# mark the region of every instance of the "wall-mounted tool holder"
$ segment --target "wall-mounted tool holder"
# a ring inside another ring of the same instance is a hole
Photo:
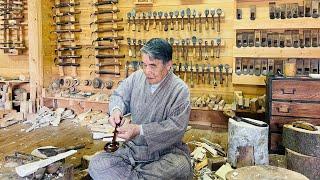
[[[1,34],[0,47],[3,50],[4,54],[13,55],[17,55],[21,53],[26,47],[24,45],[24,37],[23,30],[25,25],[24,20],[24,8],[25,4],[24,1],[20,0],[4,0],[0,2],[0,30]]]
[[[306,29],[306,30],[301,29],[299,30],[278,30],[270,31],[272,30],[267,31],[263,30],[255,30],[241,31],[237,32],[236,39],[236,45],[238,48],[245,47],[274,47],[279,48],[289,47],[300,48],[319,47],[320,40],[319,39],[319,30],[317,29],[310,30]]]
[[[152,29],[157,29],[160,31],[167,31],[171,30],[172,31],[185,30],[185,26],[187,31],[197,31],[201,33],[203,30],[210,30],[210,25],[212,30],[217,30],[215,31],[220,32],[220,23],[224,17],[224,13],[221,8],[213,9],[206,9],[203,11],[191,10],[189,7],[185,10],[165,11],[159,11],[137,12],[133,10],[127,13],[127,29],[130,30],[140,32],[150,31]]]
[[[94,54],[89,56],[89,58],[92,57],[95,59],[94,70],[90,73],[92,74],[94,73],[96,77],[101,77],[99,76],[105,75],[120,76],[120,64],[119,58],[123,58],[126,56],[119,54],[119,41],[124,39],[124,37],[119,35],[119,32],[124,30],[124,27],[118,25],[118,22],[122,22],[124,18],[119,18],[117,14],[120,11],[117,6],[118,0],[96,1],[92,4],[94,11],[91,15],[92,22],[90,24],[92,31],[92,37],[93,39],[92,44],[94,47]]]
[[[79,55],[77,51],[83,47],[77,44],[77,38],[76,34],[82,31],[79,26],[79,22],[77,16],[81,12],[75,9],[81,4],[79,2],[75,2],[75,0],[69,0],[68,2],[56,0],[54,6],[52,7],[53,11],[53,18],[55,27],[57,28],[53,31],[56,35],[57,48],[55,49],[56,53],[55,63],[59,68],[59,76],[66,76],[67,72],[67,68],[71,68],[71,76],[76,77],[77,75],[77,69],[80,65],[79,61],[82,57],[82,55]]]

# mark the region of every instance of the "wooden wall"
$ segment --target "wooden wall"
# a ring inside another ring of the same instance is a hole
[[[12,55],[4,54],[3,50],[0,50],[0,76],[10,78],[14,77],[18,77],[21,74],[25,75],[29,75],[29,71],[28,54],[29,54],[28,49],[29,46],[28,41],[28,26],[26,25],[24,26],[23,27],[23,36],[24,46],[27,48],[19,55]],[[24,3],[25,3],[24,7],[25,9],[23,13],[24,15],[24,19],[23,23],[27,25],[28,19],[27,1],[25,0]]]

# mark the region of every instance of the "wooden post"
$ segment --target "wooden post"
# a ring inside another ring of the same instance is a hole
[[[30,85],[30,100],[32,103],[33,108],[31,113],[35,112],[38,107],[39,109],[39,104],[36,104],[36,102],[39,102],[39,98],[41,97],[41,89],[43,85],[43,70],[42,43],[41,39],[42,33],[41,29],[42,21],[41,8],[41,4],[42,2],[38,0],[29,0],[27,4],[28,4],[28,26],[29,32],[28,30],[29,48],[29,63]]]

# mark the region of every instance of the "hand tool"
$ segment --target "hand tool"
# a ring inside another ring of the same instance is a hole
[[[200,38],[198,39],[199,47],[199,59],[201,62],[202,58],[202,39]]]
[[[231,110],[224,110],[223,114],[224,113],[226,115],[239,122],[241,122],[241,121],[255,126],[262,127],[268,127],[268,124],[262,121],[254,120],[255,121],[245,118],[239,117],[234,114],[236,113]]]
[[[81,13],[81,11],[73,11],[75,12],[71,11],[67,11],[65,12],[61,12],[56,14],[52,16],[53,18],[54,19],[58,17],[71,16],[76,15]]]
[[[156,22],[157,12],[155,10],[153,13],[153,29],[156,29]]]
[[[65,3],[56,4],[51,8],[61,8],[68,7],[72,7],[80,5],[80,2],[74,3],[69,3],[65,2]]]
[[[202,84],[206,83],[205,82],[205,64],[203,64],[201,65],[202,71]]]
[[[132,20],[133,22],[132,27],[132,31],[136,31],[136,19],[135,21],[136,16],[136,12],[134,11],[132,11],[131,14]]]
[[[281,19],[285,19],[286,17],[286,4],[280,4],[280,17]]]
[[[220,58],[220,53],[221,43],[221,39],[219,36],[217,39],[216,37],[217,49],[216,58]]]
[[[287,4],[286,7],[286,14],[288,19],[291,19],[292,17],[292,13],[291,4]]]
[[[319,63],[318,59],[311,59],[310,61],[310,65],[311,73],[314,74],[319,74]]]
[[[185,52],[185,41],[183,38],[181,41],[181,58],[185,61],[186,61]]]
[[[211,57],[214,58],[215,56],[214,50],[215,52],[214,44],[214,40],[211,40]]]
[[[211,9],[210,11],[211,17],[211,29],[214,30],[215,28],[215,17],[214,19],[215,13],[215,9]]]
[[[92,66],[102,67],[111,66],[120,66],[122,65],[118,62],[111,62],[109,63],[102,63],[94,64],[90,64],[89,68]]]
[[[187,77],[188,65],[186,62],[184,65],[184,82],[187,82]]]
[[[165,20],[164,31],[168,31],[168,20],[167,17],[168,19],[168,14],[166,11],[164,14]]]
[[[204,11],[205,17],[205,30],[209,30],[209,21],[208,17],[210,12],[209,9],[207,9]]]
[[[248,32],[248,46],[250,47],[254,47],[254,43],[255,39],[254,32],[250,32],[249,34]]]
[[[100,24],[109,23],[122,22],[123,20],[123,18],[121,18],[115,19],[112,18],[108,19],[100,19],[90,23],[90,27],[92,24]]]
[[[82,32],[82,29],[58,29],[60,30],[56,30],[49,32],[52,33],[50,32],[61,33],[69,33]]]
[[[120,55],[106,54],[99,54],[95,55],[95,58],[100,59],[104,59],[119,58],[125,58],[125,55]],[[93,55],[89,55],[89,57],[91,56]]]
[[[292,6],[292,17],[294,18],[298,18],[298,10],[299,4],[297,3],[293,3]]]
[[[125,38],[123,36],[119,36],[117,37],[99,37],[91,43],[93,44],[94,42],[101,41],[110,41],[110,42],[119,40],[123,40]]]
[[[220,84],[223,84],[223,64],[220,64],[218,65],[219,71]]]
[[[268,74],[273,75],[274,73],[274,60],[272,59],[268,59]]]
[[[186,58],[185,57],[186,61],[188,61],[189,55],[189,51],[190,39],[188,38],[186,38],[186,48],[185,52],[186,54],[185,56]]]
[[[173,15],[174,15],[173,11],[170,11],[169,13],[170,17],[170,21],[171,19],[170,24],[170,29],[173,30],[174,30],[174,26]]]
[[[261,62],[261,73],[264,77],[265,76],[268,74],[268,66],[267,68],[268,64],[268,60],[266,59],[262,59]]]
[[[77,50],[82,48],[82,46],[78,45],[74,46],[65,46],[55,49],[55,51],[70,51]]]
[[[184,19],[185,11],[183,10],[181,10],[181,30],[184,30]]]
[[[195,60],[196,56],[196,44],[197,40],[196,36],[192,36],[191,40],[193,45],[193,57]]]
[[[269,2],[269,18],[271,19],[275,19],[276,4],[275,2]]]
[[[205,60],[208,60],[209,59],[208,50],[208,41],[205,41],[205,45],[204,54]]]
[[[197,64],[195,65],[196,71],[196,81],[198,85],[199,83],[199,65]]]
[[[162,21],[161,20],[163,13],[164,12],[160,11],[158,12],[159,22],[159,31],[163,30],[162,29]]]
[[[115,72],[104,70],[99,70],[97,71],[92,71],[90,74],[91,76],[92,72],[94,72],[96,74],[105,74],[116,75],[120,75],[120,73],[119,72]]]
[[[249,71],[249,75],[253,75],[254,73],[254,64],[255,60],[253,59],[249,59],[248,61]]]
[[[177,32],[179,29],[179,23],[178,19],[179,15],[179,11],[177,9],[175,12],[174,10],[175,20],[175,25],[176,27],[175,28]]]
[[[150,10],[147,14],[147,18],[148,16],[147,20],[146,31],[149,31],[150,27],[150,20],[152,16],[152,12]]]
[[[196,10],[193,10],[192,17],[193,15],[193,22],[194,28],[193,26],[193,31],[197,31],[196,24],[196,17],[197,13]]]
[[[118,9],[103,9],[101,10],[95,11],[94,13],[90,14],[90,18],[91,17],[94,15],[110,14],[113,14],[121,11]],[[130,16],[129,18],[127,13],[127,16],[130,20]]]
[[[225,64],[224,66],[226,73],[226,87],[228,87],[228,80],[230,65],[229,64]]]
[[[202,33],[202,18],[201,15],[202,17],[202,12],[200,11],[198,12],[199,22],[199,33]]]
[[[61,56],[58,56],[58,59],[72,59],[73,58],[78,59],[82,58],[82,55],[65,55]]]
[[[126,71],[125,77],[127,78],[129,75],[129,66],[130,62],[128,61],[126,61],[125,68],[125,73]]]
[[[93,6],[100,6],[110,4],[114,4],[118,3],[118,0],[104,0],[102,1],[101,1],[93,3]]]
[[[241,75],[242,71],[241,68],[242,64],[241,66],[241,59],[240,58],[236,58],[236,73],[237,75]]]
[[[256,76],[260,76],[261,74],[261,60],[255,60],[254,63],[254,73]]]
[[[255,20],[256,18],[256,6],[255,5],[251,5],[250,8],[250,20]]]
[[[111,27],[107,28],[101,28],[94,31],[91,33],[99,33],[110,32],[123,31],[124,29],[124,27],[120,27],[112,28],[114,27]]]
[[[111,142],[106,143],[105,147],[104,145],[104,150],[108,153],[112,153],[116,151],[119,147],[119,145],[120,147],[119,142],[116,141],[116,135],[118,131],[117,130],[118,127],[120,127],[122,119],[124,118],[122,117],[120,117],[120,123],[116,123],[115,129],[114,129],[113,133],[113,137]]]
[[[210,86],[211,81],[210,76],[210,72],[211,74],[210,69],[211,69],[210,64],[207,64],[207,82]]]
[[[179,68],[178,66],[179,74],[178,76],[181,77],[181,73],[182,63],[179,63]]]
[[[130,29],[131,20],[130,22],[131,19],[131,12],[128,12],[127,15],[127,29],[129,32]]]
[[[190,81],[190,87],[193,88],[194,87],[193,76],[193,67],[192,62],[191,60],[190,70],[191,74]]]
[[[142,47],[142,40],[139,39],[138,41],[139,51],[137,51],[139,54],[139,56],[142,56],[141,51],[140,51]]]
[[[129,57],[132,57],[131,42],[131,38],[128,37],[127,39],[128,47],[128,53]]]
[[[180,59],[179,58],[179,40],[177,39],[175,40],[175,44],[176,48],[175,46],[176,50],[176,54],[175,52],[176,56],[176,60]]]
[[[137,12],[136,17],[138,18],[137,22],[137,26],[136,24],[137,28],[137,32],[140,32],[141,28],[141,24],[142,24],[140,15],[141,15],[143,14],[138,14]]]
[[[218,16],[218,21],[217,28],[217,32],[220,32],[220,25],[221,19],[222,11],[219,7],[216,11],[216,12]]]
[[[187,27],[188,25],[188,30],[191,31],[191,12],[190,8],[187,8],[186,13],[188,18],[188,22]]]
[[[142,15],[143,29],[145,32],[146,30],[147,23],[146,20],[146,13],[143,12]]]
[[[217,77],[216,79],[217,75],[216,67],[217,69],[216,65],[213,65],[213,75],[214,73],[213,78],[213,86],[216,87],[217,85]]]

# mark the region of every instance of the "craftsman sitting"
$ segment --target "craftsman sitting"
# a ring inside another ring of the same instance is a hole
[[[132,123],[125,123],[117,129],[118,131],[117,137],[125,139],[124,147],[121,147],[113,153],[102,152],[91,159],[89,166],[89,170],[90,176],[94,179],[122,179],[188,179],[192,178],[192,170],[188,147],[182,141],[185,132],[188,124],[190,112],[190,107],[189,90],[186,84],[172,72],[172,48],[168,42],[162,39],[155,38],[148,41],[141,50],[143,63],[143,70],[139,70],[135,72],[122,82],[119,87],[115,90],[110,99],[109,109],[111,114],[109,121],[114,128],[116,123],[120,123],[120,119],[124,114],[131,113]]]

